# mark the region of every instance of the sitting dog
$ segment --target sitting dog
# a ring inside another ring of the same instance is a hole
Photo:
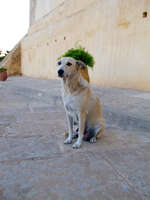
[[[78,137],[76,142],[73,144],[73,148],[78,148],[82,145],[82,141],[83,139],[92,143],[96,142],[96,140],[102,133],[104,129],[104,119],[102,114],[101,105],[99,100],[98,97],[93,94],[90,88],[88,81],[81,74],[80,69],[86,69],[86,65],[81,61],[78,61],[70,57],[63,57],[57,62],[58,68],[58,76],[63,79],[62,80],[62,97],[66,113],[67,120],[69,133],[68,132],[68,136],[63,143],[68,144],[72,143],[73,140],[75,135],[73,127],[76,123],[78,127],[78,131],[77,133]]]

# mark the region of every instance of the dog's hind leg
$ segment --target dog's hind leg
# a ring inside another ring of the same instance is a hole
[[[85,133],[83,138],[85,141],[89,141],[91,143],[95,143],[97,140],[97,138],[100,138],[104,129],[104,127],[98,126],[93,126],[95,127],[91,127],[87,129]]]
[[[90,143],[96,143],[98,135],[99,136],[101,129],[100,127],[93,127],[92,129],[94,130],[89,130],[94,133],[93,134],[91,134],[92,137],[89,140]],[[93,136],[92,135],[93,135]]]
[[[95,126],[95,136],[94,137],[90,139],[91,144],[92,143],[96,142],[97,139],[101,137],[104,130],[104,124],[105,124],[103,115],[101,115],[100,122],[100,126]]]

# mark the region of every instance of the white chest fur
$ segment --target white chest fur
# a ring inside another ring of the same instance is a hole
[[[68,87],[69,85],[63,83],[62,92],[63,104],[64,102],[65,109],[68,114],[74,117],[75,116],[79,114],[84,108],[84,112],[87,109],[88,105],[88,101],[90,92],[89,92],[90,90],[87,83],[81,79],[80,78],[80,83],[77,85],[76,85],[76,81],[74,84],[75,85],[79,87],[76,87],[76,91],[74,87],[72,92],[72,87],[71,89]]]
[[[69,112],[75,112],[79,111],[80,107],[79,100],[78,102],[78,97],[77,96],[67,95],[68,96],[64,96],[63,101],[64,101],[64,105],[68,113]]]

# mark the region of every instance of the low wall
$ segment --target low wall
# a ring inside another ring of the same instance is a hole
[[[20,75],[22,74],[21,69],[21,57],[22,59],[21,52],[21,40],[9,53],[0,64],[0,68],[1,67],[7,68],[7,72],[8,76]]]

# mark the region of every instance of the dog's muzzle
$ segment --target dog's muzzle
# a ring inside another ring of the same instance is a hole
[[[64,73],[64,70],[63,69],[59,69],[58,71],[58,75],[59,77],[63,77]]]

